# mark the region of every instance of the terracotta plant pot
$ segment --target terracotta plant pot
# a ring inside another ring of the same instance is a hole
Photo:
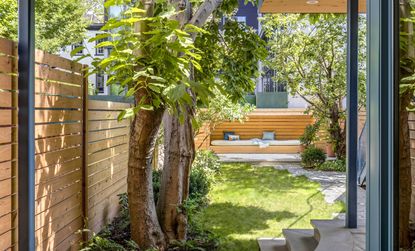
[[[300,153],[304,152],[305,148],[306,148],[305,145],[301,144],[299,147],[299,151]]]
[[[333,145],[330,143],[326,143],[326,151],[327,157],[335,157],[335,154],[333,150]]]

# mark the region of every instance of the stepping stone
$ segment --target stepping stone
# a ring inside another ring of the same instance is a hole
[[[284,229],[283,232],[283,236],[284,234],[286,240],[288,251],[312,251],[316,248],[318,243],[316,239],[314,237],[314,230],[308,229]]]
[[[259,246],[259,250],[262,251],[288,251],[287,247],[286,246],[286,240],[283,238],[258,238],[257,241]]]

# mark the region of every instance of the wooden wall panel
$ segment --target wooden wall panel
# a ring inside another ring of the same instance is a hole
[[[88,100],[85,95],[87,88],[83,65],[61,57],[37,50],[35,54],[35,159],[36,163],[35,184],[35,206],[36,250],[79,250],[82,235],[75,233],[82,228],[88,215],[92,217],[89,225],[94,232],[99,232],[102,226],[114,217],[118,211],[118,194],[126,192],[129,128],[129,121],[116,121],[119,112],[131,105],[124,103]],[[17,249],[17,174],[16,170],[17,148],[17,47],[14,42],[0,38],[0,250]]]
[[[36,243],[37,250],[59,250],[59,247],[69,247],[80,241],[81,235],[75,233],[83,227],[83,215],[82,206],[84,189],[82,185],[83,173],[82,169],[83,161],[83,122],[84,84],[82,72],[82,65],[60,57],[37,50],[35,56],[35,93],[35,133],[36,167],[35,184],[36,205],[35,209]]]
[[[126,192],[127,188],[127,165],[128,157],[129,121],[117,121],[118,114],[124,109],[131,106],[125,103],[102,101],[90,100],[88,103],[88,146],[87,150],[88,154],[87,185],[88,189],[87,193],[88,223],[88,227],[94,232],[98,232],[102,227],[113,219],[118,214],[118,194]]]
[[[15,43],[9,40],[0,38],[0,129],[0,250],[6,250],[16,248],[17,234],[17,213],[17,188],[17,166],[16,162],[17,154],[17,132],[16,128],[17,124],[17,91],[17,78],[16,74],[17,68],[17,48]]]

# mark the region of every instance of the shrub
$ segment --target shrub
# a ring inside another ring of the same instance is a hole
[[[315,168],[319,166],[326,161],[326,156],[324,152],[320,149],[314,146],[311,146],[304,150],[304,151],[301,155],[301,157],[302,165],[307,168]]]
[[[342,159],[339,160],[327,161],[317,167],[318,170],[325,171],[331,171],[342,172],[346,172],[346,161]]]
[[[302,136],[300,136],[299,141],[300,139],[300,143],[306,147],[310,146],[316,139],[317,137],[317,133],[319,129],[320,125],[317,121],[315,124],[307,125]]]
[[[219,172],[220,165],[218,157],[214,153],[210,151],[198,151],[195,158],[192,168],[190,176],[189,191],[189,199],[200,206],[205,206],[208,202],[208,198],[207,196],[211,187],[215,173]]]

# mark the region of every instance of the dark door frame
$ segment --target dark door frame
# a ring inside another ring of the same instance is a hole
[[[368,159],[367,216],[367,235],[366,248],[371,251],[384,250],[398,250],[399,245],[397,236],[398,224],[398,213],[397,209],[398,201],[398,173],[397,173],[399,146],[398,102],[399,96],[398,84],[399,74],[399,0],[368,0],[368,32],[367,37],[368,49],[367,100],[368,122]]]

